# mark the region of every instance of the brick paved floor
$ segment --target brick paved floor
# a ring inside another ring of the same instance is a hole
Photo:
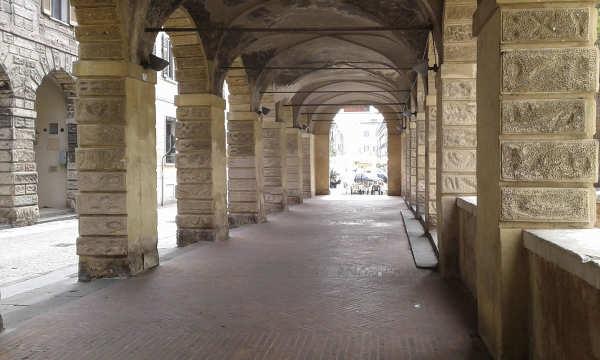
[[[266,224],[248,226],[233,230],[230,242],[198,244],[146,275],[119,282],[24,322],[17,329],[0,335],[0,359],[360,359],[488,359],[476,336],[472,304],[458,285],[443,281],[438,274],[416,269],[411,258],[399,211],[402,204],[400,199],[363,197],[356,199],[320,198],[295,207],[289,212],[272,216]]]

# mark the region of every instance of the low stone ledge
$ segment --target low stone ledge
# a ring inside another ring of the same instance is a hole
[[[461,197],[457,198],[456,203],[459,208],[464,210],[471,214],[471,215],[476,216],[477,214],[477,196],[463,196],[465,197]]]
[[[588,283],[593,287],[600,290],[600,229],[578,229],[576,230],[532,230],[524,232],[524,245],[531,252],[547,261],[556,265],[565,271],[583,280]]]
[[[596,227],[600,227],[600,190],[597,190],[596,192],[597,196],[596,211]]]

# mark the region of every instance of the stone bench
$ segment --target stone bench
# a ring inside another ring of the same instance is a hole
[[[476,287],[476,256],[475,251],[477,223],[477,196],[469,196],[457,198],[456,203],[458,210],[459,238],[459,262],[460,276],[463,282],[470,291],[473,297],[477,296]]]

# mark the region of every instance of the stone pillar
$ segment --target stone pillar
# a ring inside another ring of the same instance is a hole
[[[426,185],[425,189],[426,205],[426,226],[429,231],[437,227],[437,207],[436,192],[437,171],[436,164],[437,158],[436,154],[437,150],[436,146],[437,128],[437,94],[435,85],[436,73],[430,70],[428,78],[428,94],[426,98],[426,107],[425,111],[426,119],[426,147],[425,151],[426,157]]]
[[[475,1],[467,0],[449,3],[445,2],[444,21],[444,63],[438,73],[439,83],[436,87],[441,93],[438,97],[437,155],[437,199],[439,256],[441,272],[446,276],[456,276],[458,272],[459,241],[458,234],[458,217],[456,205],[456,197],[477,194],[476,177],[476,148],[477,144],[476,125],[475,83],[476,73],[476,43],[471,34],[472,18],[475,7]]]
[[[417,113],[416,117],[417,143],[417,200],[416,205],[417,209],[417,213],[424,221],[426,214],[426,141],[426,125],[425,102],[425,88],[423,76],[420,73],[417,77],[417,98],[416,109]]]
[[[330,190],[329,176],[330,168],[329,159],[330,151],[330,138],[328,134],[316,134],[314,142],[315,146],[315,166],[316,188],[316,195],[330,195]]]
[[[403,128],[402,137],[403,165],[402,172],[403,170],[402,179],[402,195],[405,201],[410,201],[410,196],[411,186],[410,181],[411,177],[410,168],[410,132],[408,124],[404,130]],[[403,124],[407,123],[409,119],[403,118]]]
[[[227,216],[226,176],[225,123],[224,114],[225,102],[222,98],[209,94],[187,94],[176,96],[177,114],[176,137],[176,150],[177,182],[176,193],[178,210],[177,221],[177,246],[183,246],[200,241],[218,241],[227,239],[229,228]]]
[[[2,98],[3,106],[0,110],[0,204],[0,223],[15,226],[24,226],[36,223],[39,217],[37,190],[38,178],[36,168],[34,146],[36,113],[34,109],[35,100],[17,99],[10,97]]]
[[[264,204],[264,177],[262,125],[258,120],[256,112],[229,112],[227,124],[228,153],[229,221],[231,225],[238,225],[265,222]]]
[[[79,257],[79,279],[86,280],[95,278],[133,275],[158,265],[157,238],[156,160],[155,141],[155,113],[154,106],[156,73],[125,61],[82,61],[75,63],[78,99],[76,107],[79,135],[79,146],[76,156],[80,190],[77,202],[79,217],[79,237],[77,241],[77,253]]]
[[[410,160],[409,164],[410,184],[410,195],[409,202],[412,209],[416,211],[417,197],[418,186],[417,177],[417,126],[416,117],[410,116],[409,121],[408,119],[409,125],[409,152]]]
[[[486,1],[482,3],[475,16],[478,52],[477,87],[477,130],[480,144],[485,144],[477,160],[479,194],[477,225],[477,297],[480,334],[497,359],[527,359],[529,342],[528,329],[528,261],[522,242],[522,229],[543,228],[593,228],[595,219],[595,193],[593,185],[597,179],[598,149],[594,136],[596,106],[594,97],[598,89],[598,51],[595,45],[597,18],[596,2],[570,2]]]
[[[272,121],[268,119],[263,119],[263,125],[264,185],[265,209],[266,213],[270,213],[287,210],[288,205],[287,200],[288,196],[287,191],[287,177],[286,128],[284,123]]]
[[[388,195],[393,196],[400,196],[402,195],[404,170],[405,156],[403,149],[402,133],[397,132],[396,130],[392,131],[388,128],[388,140],[387,144],[388,160]]]
[[[288,190],[288,204],[301,204],[303,201],[303,172],[302,143],[302,135],[300,129],[287,127],[286,131],[287,147],[287,168]]]
[[[303,197],[307,199],[315,196],[315,163],[314,152],[315,150],[314,135],[309,133],[302,133],[302,145],[303,167]]]

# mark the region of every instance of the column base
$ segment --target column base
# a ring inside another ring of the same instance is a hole
[[[101,278],[114,278],[135,276],[159,265],[159,257],[157,249],[154,249],[148,252],[137,254],[131,254],[128,256],[100,257],[90,256],[80,256],[79,261],[79,268],[78,275],[79,281],[85,282]]]
[[[229,223],[230,227],[237,227],[245,225],[253,224],[257,224],[266,222],[266,218],[264,216],[257,214],[229,214]]]
[[[228,228],[221,229],[177,229],[177,247],[183,247],[199,242],[210,241],[208,242],[222,241],[227,240],[228,236]]]

